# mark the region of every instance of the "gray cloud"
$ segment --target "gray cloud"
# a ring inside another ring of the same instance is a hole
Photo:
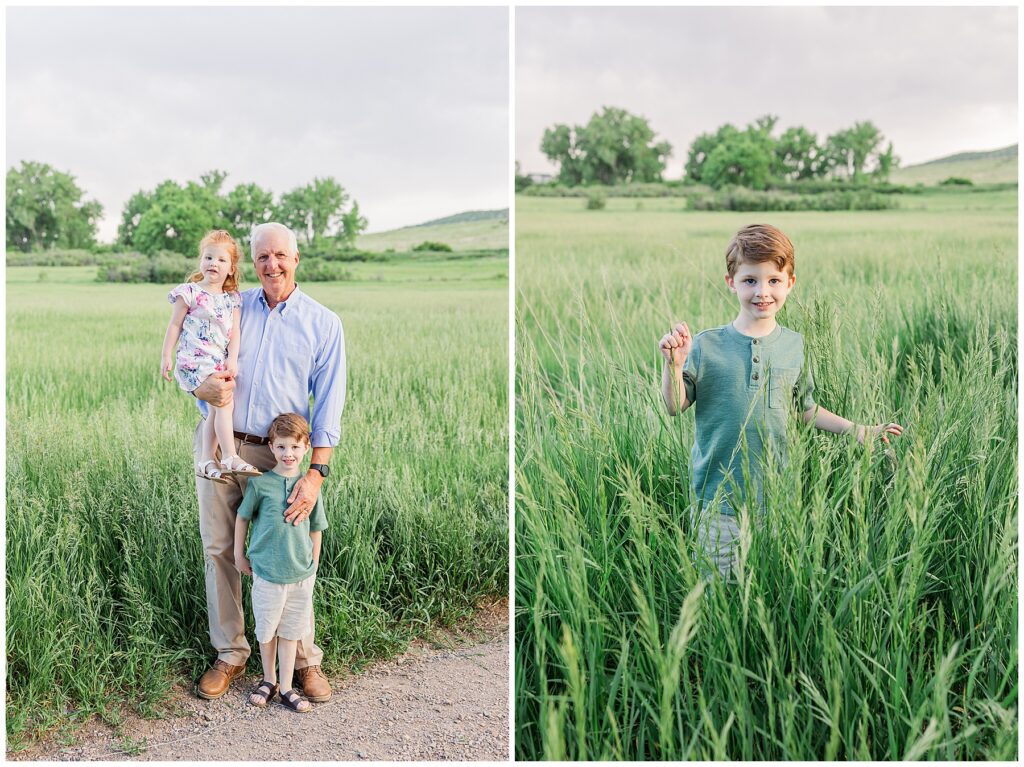
[[[73,173],[87,192],[105,204],[102,238],[112,238],[123,204],[132,193],[169,177],[184,182],[213,167],[229,171],[228,186],[253,181],[279,194],[316,176],[334,175],[359,202],[373,230],[387,229],[473,208],[502,207],[508,205],[508,14],[505,8],[11,8],[7,10],[7,166],[32,158]]]
[[[862,119],[874,120],[907,165],[958,151],[995,148],[1017,141],[1017,10],[1013,8],[876,8],[800,7],[778,8],[529,8],[516,10],[516,155],[526,172],[552,169],[538,148],[544,129],[555,123],[585,123],[602,105],[619,106],[647,117],[658,134],[672,143],[675,151],[666,175],[680,177],[688,146],[697,135],[727,122],[741,126],[768,112],[780,116],[780,128],[801,123],[822,137]]]

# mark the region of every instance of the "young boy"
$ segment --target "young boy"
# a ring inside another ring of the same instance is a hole
[[[691,456],[691,471],[696,511],[692,520],[699,546],[726,580],[736,564],[739,528],[734,514],[742,502],[745,468],[759,497],[747,500],[748,508],[763,509],[760,468],[769,450],[778,460],[785,460],[786,423],[797,411],[805,423],[813,421],[816,428],[839,434],[854,432],[859,443],[878,435],[888,445],[888,434],[901,435],[902,427],[895,423],[861,427],[815,404],[811,371],[805,364],[802,335],[777,324],[776,318],[795,282],[794,248],[788,237],[774,226],[752,224],[740,230],[726,248],[726,284],[739,300],[739,314],[730,324],[700,332],[692,338],[685,322],[678,323],[658,344],[665,361],[661,390],[669,414],[674,416],[696,403],[696,434]],[[744,449],[750,461],[744,464]]]
[[[309,712],[311,704],[292,689],[292,679],[299,640],[310,634],[313,623],[312,595],[321,546],[321,531],[328,527],[320,496],[309,518],[295,526],[282,516],[288,505],[287,499],[299,476],[301,461],[310,446],[310,429],[305,419],[292,412],[274,418],[268,433],[269,445],[277,461],[273,470],[249,479],[235,522],[234,558],[238,570],[253,577],[252,599],[263,668],[263,679],[248,699],[251,704],[265,709],[277,693],[285,706],[299,713]],[[244,546],[251,519],[253,523],[247,559]],[[280,659],[280,691],[276,680],[275,655]]]

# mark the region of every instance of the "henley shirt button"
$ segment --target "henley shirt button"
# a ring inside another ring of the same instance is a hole
[[[759,358],[758,357],[754,357],[753,360],[754,363],[758,363],[759,362]]]
[[[753,339],[752,342],[753,345],[757,345],[758,343],[758,339]]]
[[[758,380],[759,376],[757,372],[754,372],[752,376],[753,380]]]

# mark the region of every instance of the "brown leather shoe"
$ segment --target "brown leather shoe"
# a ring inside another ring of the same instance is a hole
[[[220,698],[226,693],[232,680],[244,672],[245,666],[234,666],[218,659],[213,664],[202,676],[197,686],[197,693],[199,697],[209,700]]]
[[[332,692],[329,682],[323,673],[319,665],[314,665],[295,670],[297,681],[307,699],[312,702],[326,702],[331,698]]]

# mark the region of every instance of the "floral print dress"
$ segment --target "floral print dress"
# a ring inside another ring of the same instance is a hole
[[[188,310],[183,322],[176,355],[175,377],[184,391],[193,392],[212,372],[225,370],[228,356],[228,346],[232,325],[232,311],[241,305],[240,295],[236,291],[217,293],[208,292],[196,283],[185,283],[174,288],[168,295],[169,302],[173,304],[179,295],[184,301]]]

